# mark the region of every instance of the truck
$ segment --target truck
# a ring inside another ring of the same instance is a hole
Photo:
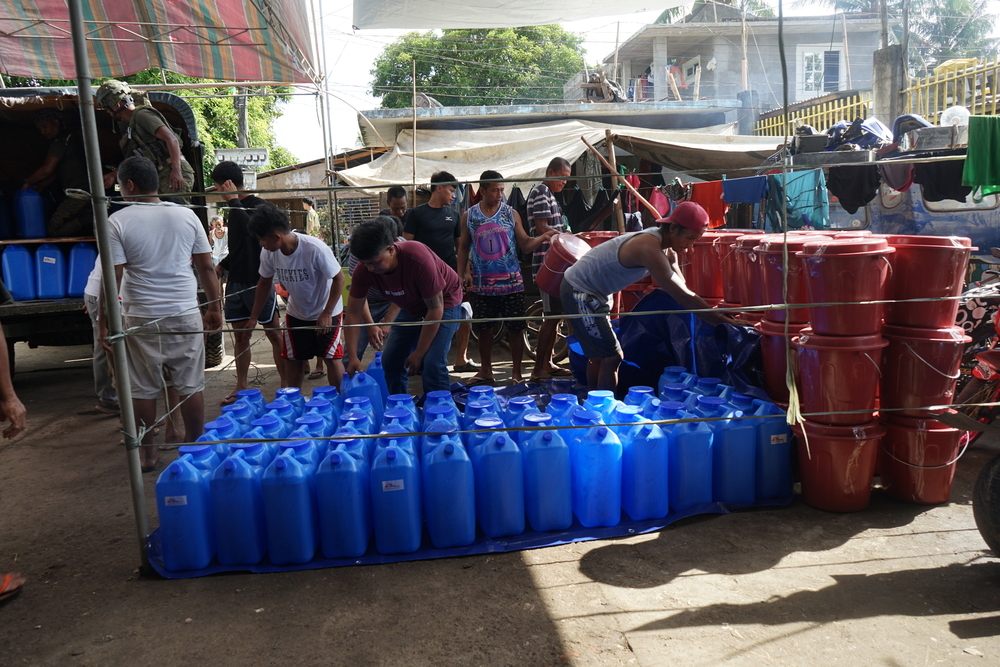
[[[0,207],[9,207],[14,194],[22,186],[23,180],[43,163],[49,143],[36,129],[33,120],[36,111],[47,108],[59,110],[65,128],[72,132],[81,132],[77,88],[0,88],[0,145],[4,145],[4,160],[0,162]],[[60,299],[43,299],[0,305],[0,318],[6,339],[11,372],[15,369],[15,342],[26,342],[30,347],[79,345],[93,343],[92,322],[85,310],[82,296]],[[151,91],[143,94],[146,102],[160,111],[172,127],[180,132],[182,153],[195,170],[194,190],[204,192],[203,154],[205,146],[199,141],[194,112],[182,98],[169,92]],[[96,116],[102,164],[108,172],[123,159],[118,144],[118,132],[115,120],[99,110]],[[32,245],[55,243],[68,252],[68,248],[77,242],[95,242],[94,237],[68,238],[0,238],[0,251],[12,244]],[[210,334],[206,347],[206,367],[218,365],[222,358],[222,333]],[[207,230],[207,218],[204,196],[194,196],[194,210]],[[7,208],[1,212],[13,220],[13,211]]]

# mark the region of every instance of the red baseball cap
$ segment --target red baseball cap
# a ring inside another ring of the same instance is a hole
[[[681,202],[674,207],[669,216],[656,220],[658,224],[676,223],[682,226],[698,232],[704,232],[709,225],[709,217],[706,211],[700,204],[693,202]]]

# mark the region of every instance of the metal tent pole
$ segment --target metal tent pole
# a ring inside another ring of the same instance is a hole
[[[134,512],[136,521],[136,534],[143,573],[149,573],[149,563],[146,547],[149,526],[139,454],[129,375],[127,371],[125,343],[113,261],[110,245],[107,199],[104,189],[95,111],[85,37],[81,0],[68,0],[78,87],[78,97],[95,221],[95,230],[101,259],[103,282],[103,305],[106,309],[109,334],[114,337],[113,348],[114,365],[118,369],[117,384]]]

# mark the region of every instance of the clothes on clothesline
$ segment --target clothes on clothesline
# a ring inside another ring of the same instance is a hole
[[[970,116],[968,131],[968,147],[961,180],[962,185],[972,187],[974,199],[978,201],[987,195],[1000,192],[1000,120],[1000,116]]]
[[[747,203],[756,204],[761,202],[767,195],[767,176],[753,176],[743,178],[727,179],[722,182],[724,202],[729,203]]]
[[[809,226],[816,229],[828,228],[830,219],[828,191],[822,168],[802,171],[768,175],[767,220],[773,230],[778,231],[786,228],[784,214],[787,209],[787,227],[795,229]]]
[[[710,181],[708,182],[700,182],[691,184],[689,201],[700,204],[709,215],[709,228],[716,228],[725,226],[727,205],[723,198],[723,181]]]
[[[852,215],[876,197],[878,193],[880,181],[878,168],[874,165],[868,166],[847,166],[830,168],[826,184],[830,193],[836,197],[845,211]]]
[[[965,202],[972,191],[971,187],[962,185],[962,180],[965,161],[958,160],[918,163],[914,165],[914,182],[921,186],[924,201],[937,202],[949,199],[961,202]],[[935,154],[939,156],[952,155],[961,155],[965,153],[964,148],[956,151],[943,151]]]

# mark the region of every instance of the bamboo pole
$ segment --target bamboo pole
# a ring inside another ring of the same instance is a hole
[[[606,168],[610,170],[614,176],[621,183],[634,195],[641,204],[645,206],[648,210],[659,218],[659,213],[655,207],[649,202],[629,183],[617,172],[599,152],[599,151],[590,144],[585,137],[581,137],[581,139],[589,149],[593,152]]]
[[[614,176],[618,176],[616,158],[614,148],[614,144],[611,131],[606,129],[606,149],[610,163],[605,163]],[[625,229],[624,217],[621,197],[617,197],[614,206],[618,228],[620,234],[624,233]],[[619,179],[627,185],[627,181]]]

